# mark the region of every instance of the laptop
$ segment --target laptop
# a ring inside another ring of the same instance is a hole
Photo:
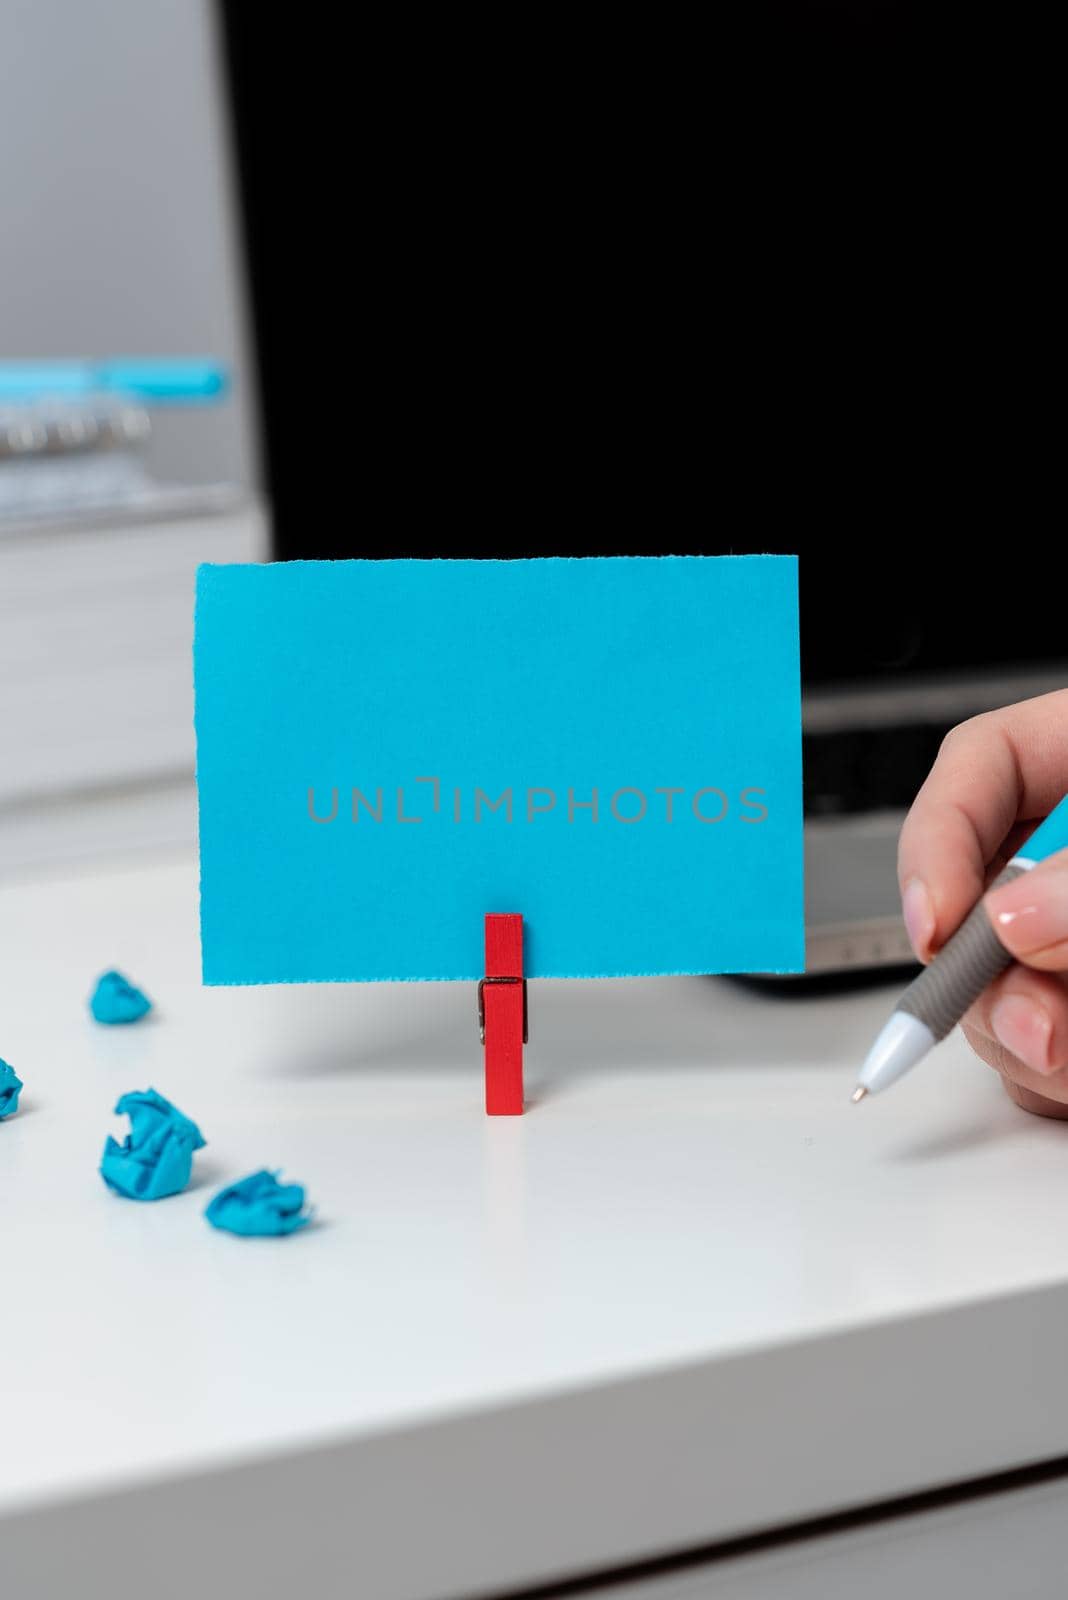
[[[482,235],[418,144],[404,147],[413,172],[424,174],[407,249],[395,217],[368,252],[383,278],[352,317],[349,256],[312,248],[277,196],[279,164],[303,159],[320,170],[331,149],[317,118],[277,117],[275,59],[294,82],[292,29],[273,34],[238,5],[223,5],[260,374],[277,557],[798,553],[804,722],[808,973],[818,975],[891,967],[913,959],[901,920],[895,865],[898,829],[949,728],[970,717],[1068,684],[1062,585],[1018,595],[1008,580],[1026,554],[1027,529],[1049,522],[1005,437],[1022,400],[1015,385],[993,400],[984,345],[969,320],[955,346],[931,233],[945,201],[916,105],[929,54],[924,19],[905,6],[778,8],[752,39],[741,109],[728,108],[721,141],[677,137],[674,76],[663,151],[646,186],[636,183],[627,131],[614,128],[598,156],[598,185],[616,200],[590,205],[586,171],[566,149],[538,153],[555,186],[538,226],[540,244],[484,252],[489,268],[472,273]],[[356,436],[351,429],[353,372],[373,398]],[[382,328],[388,353],[368,380],[364,340]],[[321,41],[314,36],[307,79],[321,104]],[[329,350],[314,366],[314,405],[309,406],[305,351]],[[695,216],[713,229],[700,249],[690,231]]]

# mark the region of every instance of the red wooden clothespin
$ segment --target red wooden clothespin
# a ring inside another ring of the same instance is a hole
[[[527,1040],[527,999],[523,963],[523,940],[522,917],[517,914],[486,914],[485,919],[485,975],[478,985],[478,1006],[480,1033],[485,1049],[485,1100],[487,1116],[521,1115],[523,1111],[523,1047]]]

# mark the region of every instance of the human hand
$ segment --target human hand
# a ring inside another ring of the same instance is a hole
[[[898,874],[906,925],[917,956],[926,963],[948,939],[1023,842],[1068,791],[1068,691],[1060,691],[970,719],[950,732],[906,819],[898,848]],[[985,905],[999,938],[1017,960],[977,999],[960,1025],[976,1054],[998,1071],[1010,1096],[1026,1110],[1068,1119],[1068,853],[1066,849],[986,897]]]

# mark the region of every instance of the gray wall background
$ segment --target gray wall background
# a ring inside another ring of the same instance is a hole
[[[41,357],[173,354],[215,354],[232,365],[235,386],[227,404],[211,411],[153,412],[152,464],[161,476],[176,480],[257,483],[256,406],[228,120],[215,18],[210,0],[0,0],[0,357]]]

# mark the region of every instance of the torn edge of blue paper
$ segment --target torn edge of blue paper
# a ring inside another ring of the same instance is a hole
[[[279,1184],[278,1173],[264,1169],[220,1190],[206,1208],[204,1215],[213,1227],[239,1236],[264,1237],[287,1235],[307,1225],[313,1218],[313,1212],[304,1210],[305,1190],[300,1184]]]
[[[9,1064],[0,1057],[0,1121],[15,1114],[18,1108],[19,1097],[24,1084]]]
[[[185,1190],[191,1177],[193,1154],[207,1143],[196,1125],[154,1089],[124,1094],[115,1107],[116,1114],[129,1116],[132,1131],[121,1145],[110,1135],[107,1139],[99,1171],[109,1189],[127,1198],[144,1201],[158,1200]]]
[[[91,1014],[97,1022],[109,1025],[134,1023],[145,1016],[152,1008],[152,1001],[122,974],[111,969],[100,976],[89,1002]]]

